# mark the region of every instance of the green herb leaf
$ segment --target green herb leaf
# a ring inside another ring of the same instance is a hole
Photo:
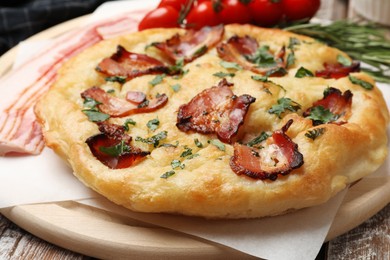
[[[295,76],[297,78],[312,77],[315,75],[310,71],[304,68],[305,67],[300,67],[296,73]]]
[[[231,69],[240,70],[243,68],[240,65],[234,62],[221,61],[220,64],[223,67],[227,69]]]
[[[135,140],[136,141],[138,141],[149,144],[153,144],[154,148],[158,147],[159,146],[159,142],[167,137],[167,131],[163,131],[151,137],[147,138],[136,137]]]
[[[269,46],[265,45],[261,46],[255,53],[256,54],[244,56],[248,61],[253,63],[257,65],[259,67],[271,67],[276,66],[276,62],[274,56],[269,50]]]
[[[363,80],[359,79],[358,78],[351,75],[349,75],[349,79],[351,82],[351,83],[359,85],[365,89],[368,90],[372,90],[374,86],[370,83]]]
[[[166,76],[166,74],[158,74],[160,75],[156,75],[155,78],[152,79],[149,83],[149,84],[153,86],[153,87],[161,83]]]
[[[294,65],[295,61],[295,56],[294,52],[292,52],[288,54],[286,62],[286,68],[288,68],[293,65]]]
[[[136,123],[133,119],[129,118],[124,122],[123,128],[124,127],[126,131],[129,131],[129,125],[136,125]]]
[[[213,140],[208,140],[208,143],[213,145],[217,147],[219,150],[224,151],[225,151],[225,144],[224,144],[218,139],[211,139]]]
[[[312,108],[311,108],[309,116],[306,118],[308,118],[314,121],[316,125],[329,123],[330,122],[336,121],[339,117],[339,115],[335,114],[334,114],[328,109],[326,109],[322,106],[316,106]]]
[[[301,108],[301,105],[294,101],[289,98],[281,98],[277,100],[277,104],[273,105],[268,111],[268,113],[272,114],[276,114],[279,118],[281,118],[281,114],[285,112],[285,110],[288,110],[292,112],[295,112]]]
[[[267,77],[277,73],[281,75],[286,75],[287,73],[286,69],[282,67],[277,67],[279,66],[272,68],[269,70],[267,72],[265,76],[267,76]]]
[[[126,78],[128,77],[124,76],[110,76],[112,77],[107,77],[106,76],[105,81],[110,82],[117,82],[122,84],[126,82]]]
[[[174,92],[178,92],[180,90],[181,86],[180,84],[174,84],[176,85],[172,85],[171,87]]]
[[[99,147],[99,150],[103,153],[113,157],[118,157],[122,155],[131,151],[131,147],[125,144],[124,141],[122,141],[118,144],[113,146],[107,147]]]
[[[103,113],[100,112],[96,110],[92,110],[86,109],[81,111],[87,116],[89,121],[96,122],[100,122],[105,121],[110,118],[110,115]]]
[[[190,155],[186,158],[189,160],[199,156],[201,156],[197,153],[195,154]]]
[[[351,66],[352,62],[351,60],[340,54],[337,57],[337,61],[344,66]]]
[[[253,75],[252,74],[251,79],[252,79],[256,81],[265,82],[269,82],[268,78],[267,76]]]
[[[183,169],[185,168],[185,164],[181,164],[183,163],[179,160],[176,159],[171,161],[171,165],[172,169],[180,168]]]
[[[194,140],[195,145],[199,148],[202,148],[203,146],[203,145],[196,137]]]
[[[325,128],[315,128],[317,129],[309,130],[309,131],[305,133],[305,136],[313,140],[314,140],[320,136],[325,132]]]
[[[193,56],[197,57],[198,56],[202,55],[207,52],[208,49],[206,45],[203,45],[203,46],[199,48],[199,49],[194,52]]]
[[[220,78],[224,78],[228,76],[230,77],[234,77],[235,75],[235,73],[231,73],[217,72],[218,73],[214,73],[213,76],[216,76]]]
[[[293,48],[297,45],[300,45],[301,44],[300,40],[294,37],[290,37],[289,39],[289,43],[287,47],[289,49],[292,51],[294,51],[295,48]]]
[[[181,157],[186,157],[192,155],[192,149],[187,146],[184,146],[184,150],[180,156]]]
[[[150,120],[147,122],[147,126],[151,131],[155,131],[158,127],[160,123],[159,119],[157,118]]]
[[[106,92],[110,94],[115,93],[115,89],[110,89],[106,91]]]
[[[94,99],[88,97],[84,99],[84,101],[83,106],[87,108],[94,109],[98,106],[96,105],[102,104],[102,103],[97,101]]]
[[[247,143],[247,147],[248,146],[252,147],[262,142],[271,136],[271,135],[265,132],[262,132],[261,134],[253,139]]]
[[[167,172],[166,172],[159,177],[165,179],[166,179],[174,175],[175,173],[176,172],[172,170]]]

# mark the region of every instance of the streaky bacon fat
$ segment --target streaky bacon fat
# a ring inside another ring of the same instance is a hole
[[[171,61],[173,63],[181,59],[183,59],[185,63],[189,62],[197,58],[205,53],[209,49],[213,47],[221,40],[224,33],[224,26],[222,25],[211,27],[204,27],[199,30],[189,30],[183,35],[176,34],[171,38],[163,42],[157,42],[152,45],[161,50]]]
[[[182,131],[186,132],[191,130],[197,132],[205,134],[216,133],[218,137],[222,142],[231,143],[233,137],[237,134],[239,127],[243,124],[245,116],[251,103],[255,102],[255,98],[247,94],[237,97],[230,88],[233,84],[227,82],[225,78],[219,82],[218,86],[212,87],[203,91],[196,96],[187,104],[180,106],[178,113],[176,126]]]
[[[164,106],[168,101],[168,97],[164,94],[162,94],[157,97],[153,99],[138,103],[134,102],[134,100],[129,101],[114,96],[107,93],[102,89],[97,87],[93,87],[88,89],[81,93],[81,97],[85,99],[90,98],[100,103],[98,107],[100,111],[109,115],[113,117],[122,117],[138,113],[145,113],[154,111]],[[130,97],[133,98],[135,92],[130,92]],[[129,98],[129,92],[128,95]]]
[[[351,115],[352,98],[353,96],[352,91],[348,90],[343,93],[338,89],[331,87],[324,91],[324,97],[321,99],[313,103],[312,107],[308,108],[303,114],[304,118],[305,117],[309,116],[311,111],[314,107],[318,107],[320,106],[328,110],[332,113],[337,116],[337,123],[344,123],[348,120]],[[321,124],[317,122],[313,122],[314,126],[315,125]]]
[[[234,62],[240,65],[245,69],[250,70],[256,73],[269,76],[279,76],[283,75],[282,70],[283,72],[286,66],[284,61],[285,51],[285,47],[283,46],[280,51],[275,54],[274,55],[275,66],[260,67],[250,61],[249,57],[254,56],[259,49],[259,45],[256,39],[248,36],[241,37],[237,36],[233,36],[226,42],[220,43],[217,47],[217,51],[220,58],[226,61],[230,62]]]
[[[354,60],[350,66],[345,66],[341,64],[337,63],[338,64],[329,64],[325,63],[324,66],[324,70],[318,71],[315,72],[316,77],[331,78],[337,79],[348,76],[349,74],[350,73],[355,72],[359,72],[360,70],[360,62]]]
[[[169,68],[160,61],[156,59],[145,54],[141,54],[129,52],[122,46],[118,45],[117,50],[111,57],[103,59],[97,66],[96,70],[109,76],[124,76],[128,80],[144,75],[150,74],[154,74],[169,73]]]
[[[280,130],[273,132],[272,136],[262,143],[263,147],[259,149],[242,144],[236,143],[234,145],[234,155],[231,157],[230,164],[231,169],[238,175],[245,175],[251,178],[264,180],[268,179],[273,181],[277,179],[279,175],[286,175],[294,169],[301,167],[304,163],[303,156],[298,150],[298,145],[291,140],[286,134],[287,130],[294,121],[290,119]]]
[[[123,126],[103,122],[99,124],[99,129],[101,133],[90,137],[86,141],[87,145],[88,145],[93,155],[102,163],[108,167],[112,169],[121,169],[130,167],[136,164],[151,153],[147,151],[143,151],[137,147],[131,146],[131,136],[127,135]],[[113,149],[115,150],[115,154],[112,152],[107,152]]]

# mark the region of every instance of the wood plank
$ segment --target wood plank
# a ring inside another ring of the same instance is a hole
[[[72,260],[82,260],[91,259],[91,258],[72,252],[46,242],[28,233],[17,226],[0,214],[0,259],[49,259]]]
[[[344,260],[353,259],[390,259],[390,204],[389,204],[377,214],[356,228],[344,234],[329,242],[328,249],[328,259],[346,259]]]

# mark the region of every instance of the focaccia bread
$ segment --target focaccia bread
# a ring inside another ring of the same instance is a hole
[[[48,93],[35,106],[36,115],[43,128],[46,144],[71,165],[76,176],[86,185],[116,203],[132,210],[144,212],[164,212],[213,218],[252,218],[282,214],[290,211],[323,203],[353,182],[375,171],[385,160],[387,153],[386,127],[389,119],[387,107],[380,91],[369,76],[359,72],[359,65],[342,52],[310,38],[275,29],[265,29],[247,25],[228,25],[193,31],[178,29],[152,29],[100,42],[70,60],[59,72],[57,80]]]

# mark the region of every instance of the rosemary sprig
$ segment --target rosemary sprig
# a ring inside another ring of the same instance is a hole
[[[359,23],[343,20],[324,25],[316,23],[308,24],[301,24],[289,26],[283,29],[312,37],[329,45],[345,52],[354,59],[359,60],[371,66],[372,67],[363,67],[362,70],[371,75],[376,81],[390,83],[390,41],[386,36],[386,30],[379,25],[372,23]]]

